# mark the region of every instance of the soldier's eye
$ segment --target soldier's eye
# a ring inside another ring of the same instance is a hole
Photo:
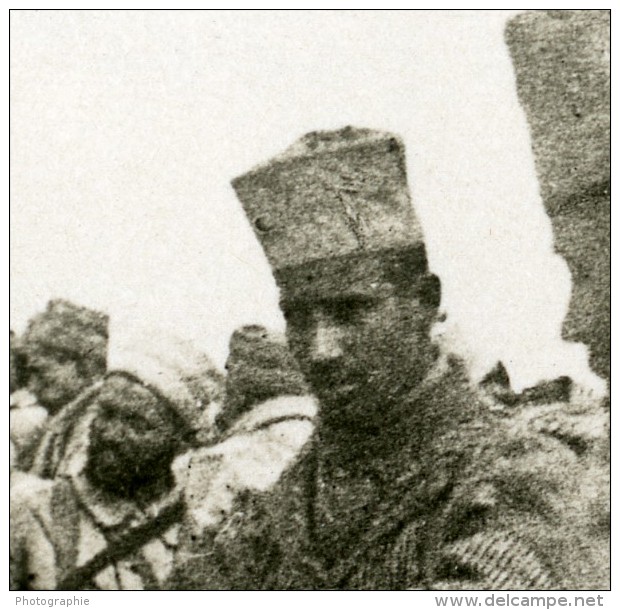
[[[60,349],[55,348],[43,351],[41,354],[42,359],[47,361],[51,363],[64,364],[73,362],[77,360],[76,356],[72,353],[68,351]]]
[[[373,301],[372,299],[360,298],[357,297],[336,302],[330,308],[330,313],[337,322],[343,324],[350,324],[355,322],[358,320],[372,307]]]
[[[353,322],[357,318],[359,314],[358,310],[355,306],[348,303],[342,303],[332,308],[331,312],[333,317],[338,323],[345,324]]]
[[[280,305],[287,324],[299,327],[303,327],[308,325],[311,318],[311,312],[308,307],[301,303],[289,303]]]

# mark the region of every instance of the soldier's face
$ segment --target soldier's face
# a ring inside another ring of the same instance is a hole
[[[28,382],[28,388],[37,398],[41,405],[45,406],[52,414],[56,412],[63,406],[72,400],[92,382],[92,378],[85,376],[79,359],[72,355],[56,350],[42,348],[28,358],[29,377]]]
[[[374,285],[365,292],[345,293],[323,297],[319,295],[297,298],[291,294],[283,294],[282,306],[287,322],[287,333],[290,346],[320,403],[322,420],[353,427],[374,427],[382,425],[388,409],[392,409],[406,390],[414,387],[425,376],[433,349],[429,335],[430,327],[434,319],[435,310],[423,305],[415,296],[398,294],[392,285]]]

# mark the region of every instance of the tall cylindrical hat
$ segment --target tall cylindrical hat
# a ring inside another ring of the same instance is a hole
[[[354,261],[365,260],[360,271],[366,278],[373,271],[368,259],[381,259],[382,253],[415,252],[416,264],[426,268],[426,260],[421,226],[412,206],[407,183],[404,146],[398,135],[374,130],[347,127],[340,130],[312,132],[304,136],[283,153],[234,180],[232,184],[281,286],[286,284],[291,270],[302,268],[307,270],[321,262],[330,261],[337,266],[333,272],[338,276],[338,261],[347,261],[347,277],[355,281]],[[318,281],[323,273],[309,276]]]

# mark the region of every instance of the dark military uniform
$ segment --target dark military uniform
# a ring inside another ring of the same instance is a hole
[[[455,366],[426,383],[404,402],[402,425],[394,436],[391,459],[383,461],[384,472],[352,482],[332,471],[327,475],[318,435],[305,450],[299,462],[288,471],[270,493],[248,497],[220,531],[196,544],[193,558],[178,567],[169,587],[199,589],[593,589],[609,587],[609,549],[605,499],[607,493],[605,459],[601,446],[607,437],[605,413],[596,406],[578,409],[566,404],[495,410],[481,404],[469,391],[463,372]]]
[[[308,133],[285,152],[233,181],[235,190],[271,264],[288,313],[287,326],[294,353],[318,389],[334,384],[346,398],[326,400],[314,437],[300,457],[268,493],[247,496],[220,530],[200,541],[174,573],[170,587],[205,589],[592,589],[609,587],[609,523],[607,518],[606,415],[599,406],[561,404],[496,408],[472,395],[463,368],[456,363],[439,364],[408,394],[397,386],[413,383],[434,357],[431,345],[400,333],[428,333],[427,318],[439,304],[426,259],[422,229],[408,195],[404,146],[396,135],[364,129],[346,128],[337,131]],[[349,300],[354,296],[391,304],[352,321],[344,321],[328,305],[356,309]],[[346,404],[349,381],[369,414],[364,436],[343,427],[347,409],[353,426],[361,424],[362,405]],[[387,370],[405,362],[411,354],[411,366]],[[380,288],[388,286],[393,297],[382,296]],[[378,402],[373,406],[360,388]],[[427,355],[407,350],[428,350]]]

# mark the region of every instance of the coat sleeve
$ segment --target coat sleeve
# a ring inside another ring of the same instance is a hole
[[[607,413],[599,408],[572,412],[567,404],[527,408],[491,423],[485,433],[487,440],[471,453],[464,480],[457,485],[452,499],[438,524],[435,539],[441,541],[433,561],[433,588],[516,589],[572,589],[581,590],[605,589],[609,587],[609,463],[605,447],[608,441]]]

